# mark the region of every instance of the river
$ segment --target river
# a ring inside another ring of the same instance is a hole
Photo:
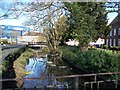
[[[56,79],[58,80],[52,79],[52,77],[59,76],[69,75],[73,74],[72,69],[73,68],[71,68],[62,60],[58,57],[52,57],[50,58],[46,57],[47,55],[44,57],[39,57],[29,58],[28,64],[27,64],[25,68],[26,72],[28,72],[28,76],[27,74],[24,78],[26,78],[23,82],[23,84],[22,88],[36,88],[49,87],[53,87],[57,86],[62,87],[68,87],[68,86],[70,87],[72,85],[71,80],[65,79]],[[27,78],[40,78],[42,77],[49,77],[47,78],[40,79],[36,79],[28,80]]]

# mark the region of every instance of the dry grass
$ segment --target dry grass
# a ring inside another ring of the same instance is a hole
[[[29,58],[30,57],[34,54],[34,50],[30,49],[27,50],[23,53],[22,53],[20,57],[16,60],[15,61],[13,66],[16,74],[16,78],[21,78],[26,74],[25,67]]]

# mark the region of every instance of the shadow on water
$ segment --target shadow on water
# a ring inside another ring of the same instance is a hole
[[[15,78],[16,77],[15,72],[13,67],[13,63],[11,62],[9,62],[9,66],[7,70],[8,71],[3,72],[5,71],[2,71],[2,79],[11,78]],[[18,82],[14,81],[10,80],[12,81],[9,81],[5,82],[7,81],[2,81],[2,88],[4,89],[13,88],[17,88],[17,87],[16,83]]]

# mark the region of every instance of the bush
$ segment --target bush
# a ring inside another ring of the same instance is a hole
[[[101,45],[101,48],[109,50],[118,51],[120,51],[120,46],[113,46]]]
[[[109,49],[109,46],[104,44],[100,46],[102,47],[101,48],[105,49]]]
[[[5,71],[9,68],[8,67],[9,62],[5,60],[4,62],[3,60],[2,66],[2,70]]]
[[[0,43],[4,44],[8,44],[8,40],[6,39],[2,39],[1,38]]]
[[[113,52],[108,50],[106,51],[94,50],[90,50],[82,52],[81,51],[77,49],[78,50],[74,51],[75,49],[73,51],[73,46],[72,49],[68,49],[71,48],[72,47],[63,47],[62,49],[63,53],[63,58],[64,58],[68,60],[79,67],[85,69],[89,72],[93,73],[106,72],[116,72],[120,71],[120,65],[118,64],[120,61],[118,60],[118,56],[120,57],[118,54],[114,53]]]

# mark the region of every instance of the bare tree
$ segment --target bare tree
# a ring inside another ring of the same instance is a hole
[[[0,13],[1,11],[0,16],[0,21],[1,19],[5,19],[9,18],[13,19],[17,18],[20,14],[20,12],[18,16],[18,13],[14,12],[14,6],[16,2],[11,2],[13,3],[2,1],[1,0],[0,7]]]
[[[55,19],[56,18],[48,17],[50,18],[50,22],[48,27],[46,27],[45,32],[46,38],[47,36],[48,45],[49,49],[52,54],[56,54],[59,53],[58,46],[60,42],[63,37],[62,37],[66,32],[67,34],[67,26],[68,28],[67,22],[66,24],[67,18],[64,16],[59,16],[58,14],[59,18],[56,22]]]
[[[16,2],[17,6],[18,7],[14,8],[14,11],[18,11],[21,12],[27,16],[27,22],[24,24],[31,26],[31,24],[34,28],[34,30],[41,31],[43,31],[47,38],[49,48],[50,52],[53,52],[54,50],[54,53],[58,52],[58,46],[60,41],[62,37],[62,33],[63,35],[65,30],[66,31],[67,24],[66,23],[67,18],[65,16],[64,4],[60,2],[53,3],[53,2],[44,3],[40,2],[33,2],[25,4],[17,3]],[[23,5],[23,7],[21,8],[17,8],[20,7]]]

